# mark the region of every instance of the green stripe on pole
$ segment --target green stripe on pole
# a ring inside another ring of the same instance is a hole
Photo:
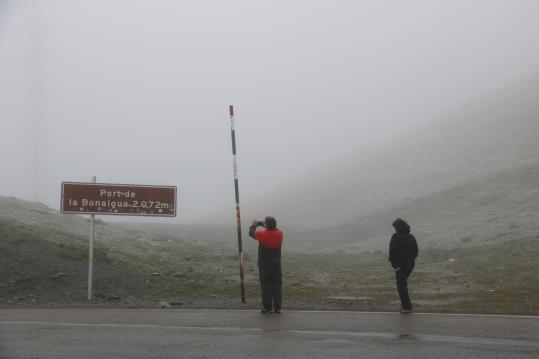
[[[235,196],[236,204],[238,204],[238,206],[240,201],[239,198],[239,184],[238,179],[236,179],[234,180],[235,186]]]
[[[233,130],[231,130],[232,142],[232,149],[233,155],[236,155],[236,146],[235,135],[235,131]]]
[[[236,145],[234,123],[234,114],[233,107],[231,104],[229,107],[229,111],[231,123],[231,133],[232,145],[233,159],[234,181],[235,192],[236,208],[236,222],[237,228],[238,244],[240,271],[240,277],[241,299],[242,303],[246,303],[245,297],[244,274],[244,259],[242,249],[241,221],[240,213],[239,194],[239,182],[237,176],[237,166],[236,149]]]

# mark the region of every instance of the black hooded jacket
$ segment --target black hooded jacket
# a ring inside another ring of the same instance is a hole
[[[415,265],[415,260],[418,255],[418,247],[417,242],[414,236],[410,234],[404,233],[394,233],[390,241],[389,250],[389,260],[393,268],[397,268],[406,266],[407,267]]]

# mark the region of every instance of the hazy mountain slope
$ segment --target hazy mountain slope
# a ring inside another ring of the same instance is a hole
[[[198,307],[255,309],[260,307],[260,293],[255,249],[246,253],[245,270],[247,304],[239,304],[238,265],[236,253],[215,243],[224,240],[222,227],[191,227],[186,230],[180,226],[140,225],[144,230],[136,231],[137,225],[129,224],[130,229],[123,233],[121,226],[99,223],[100,234],[96,244],[95,283],[97,303],[155,307],[162,300]],[[535,269],[539,248],[537,237],[525,237],[529,222],[523,222],[518,234],[523,234],[520,238],[489,243],[480,246],[452,249],[428,248],[421,243],[421,251],[412,280],[416,308],[420,311],[538,314],[539,273]],[[31,225],[0,216],[0,305],[86,305],[87,255],[87,237],[67,233],[61,226],[55,231],[40,221],[46,216],[51,223],[60,223],[64,220],[80,221],[75,217],[70,219],[40,205],[0,197],[0,208],[16,212]],[[387,251],[356,253],[352,251],[325,253],[302,253],[290,251],[290,246],[302,238],[288,232],[283,257],[285,309],[388,311],[398,310],[393,273],[387,262]],[[213,240],[210,246],[200,246],[178,238],[176,232]],[[389,214],[381,214],[378,224],[370,229],[362,226],[360,230],[377,232],[377,227],[386,227],[385,218]],[[82,219],[79,231],[83,232],[88,223]],[[526,187],[524,193],[533,193],[534,188]],[[474,203],[486,199],[481,194]],[[39,209],[37,214],[28,208]],[[517,181],[515,189],[523,185]],[[459,196],[454,202],[463,202]]]
[[[293,234],[295,244],[306,243],[310,249],[331,250],[347,248],[359,250],[372,249],[387,249],[388,241],[393,231],[391,224],[395,218],[402,217],[410,222],[414,233],[423,247],[437,247],[476,246],[519,239],[539,239],[539,163],[506,170],[491,176],[473,180],[419,199],[412,200],[393,208],[355,219],[347,223],[313,231],[306,231]]]
[[[407,200],[424,196],[472,179],[481,177],[509,168],[535,162],[539,155],[539,75],[501,90],[481,100],[470,104],[444,118],[431,127],[397,139],[379,148],[374,148],[368,153],[359,153],[349,158],[316,171],[253,202],[242,204],[242,212],[258,216],[271,213],[278,218],[283,226],[297,229],[321,228],[349,221],[360,216],[365,216],[397,205]],[[212,221],[223,222],[215,217]]]
[[[215,243],[210,246],[194,241],[185,239],[174,233],[164,234],[149,230],[138,230],[127,225],[109,224],[98,220],[95,227],[95,288],[101,300],[136,302],[157,300],[161,298],[185,296],[198,293],[201,288],[220,289],[224,291],[236,290],[236,284],[220,273],[224,270],[233,273],[237,273],[237,259],[234,251]],[[88,269],[88,243],[89,225],[87,220],[77,215],[63,215],[40,204],[0,196],[0,303],[60,302],[65,303],[85,301]],[[134,295],[138,298],[125,298]]]
[[[238,248],[237,230],[235,224],[227,225],[188,225],[145,223],[143,224],[129,224],[129,228],[143,232],[147,232],[162,236],[180,236],[183,240],[199,243],[204,243],[209,246],[217,246],[218,250],[225,248],[232,250],[236,252]],[[258,242],[248,236],[248,231],[246,227],[242,235],[242,240],[244,252],[256,253],[258,246]]]
[[[88,266],[88,250],[83,238],[57,231],[48,231],[34,225],[25,225],[0,217],[0,304],[26,302],[32,303],[81,301],[86,295],[85,285],[87,280]],[[98,258],[95,272],[100,285],[114,277],[123,278],[117,274],[122,273],[130,278],[131,283],[136,282],[140,285],[144,283],[144,278],[129,271],[125,263],[111,260],[103,246],[97,246],[94,257]]]
[[[141,224],[135,223],[114,223],[106,222],[107,216],[96,216],[95,237],[97,241],[103,241],[118,246],[132,246],[132,242],[158,242],[165,239],[178,245],[188,247],[201,245],[201,239],[206,237],[219,238],[217,234],[222,227],[218,226],[214,228],[210,226],[204,226],[199,230],[195,227],[146,223]],[[36,226],[48,233],[60,232],[74,239],[80,239],[87,243],[90,229],[89,215],[83,216],[69,214],[65,215],[56,210],[39,203],[21,200],[16,198],[0,196],[0,218],[25,226]]]

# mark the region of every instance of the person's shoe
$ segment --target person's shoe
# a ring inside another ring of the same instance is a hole
[[[260,313],[265,314],[272,314],[272,310],[270,310],[262,309],[260,312]]]
[[[275,308],[273,312],[276,314],[281,314],[281,309],[279,308]]]
[[[402,315],[403,314],[410,314],[412,313],[412,309],[402,309],[402,307],[400,311]]]

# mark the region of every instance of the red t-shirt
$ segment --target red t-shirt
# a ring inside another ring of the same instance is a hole
[[[283,232],[278,229],[273,230],[260,230],[255,232],[256,240],[262,245],[267,248],[276,249],[281,248],[282,243],[283,239]]]

